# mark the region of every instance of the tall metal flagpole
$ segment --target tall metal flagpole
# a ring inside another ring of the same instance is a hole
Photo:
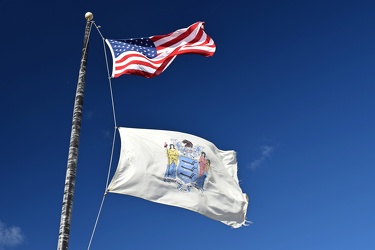
[[[70,231],[70,224],[71,218],[75,184],[76,176],[76,170],[78,155],[78,149],[80,132],[81,126],[84,89],[86,74],[87,57],[88,43],[92,24],[93,14],[88,12],[84,15],[87,21],[85,31],[83,45],[81,61],[78,80],[76,93],[73,113],[73,117],[69,150],[67,168],[64,191],[60,224],[58,243],[57,250],[67,250],[69,241]]]

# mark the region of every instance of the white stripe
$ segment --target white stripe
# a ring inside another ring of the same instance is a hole
[[[156,70],[150,67],[145,66],[136,64],[132,64],[130,65],[125,68],[120,70],[116,70],[114,71],[116,75],[117,74],[123,72],[123,71],[131,69],[136,70],[142,71],[150,73],[154,73]]]

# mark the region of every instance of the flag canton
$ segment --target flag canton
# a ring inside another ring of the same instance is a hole
[[[112,47],[112,48],[116,58],[117,57],[123,53],[129,51],[135,51],[140,53],[149,58],[153,58],[156,57],[157,53],[155,46],[155,44],[148,38],[137,38],[137,39],[115,40],[108,40]]]

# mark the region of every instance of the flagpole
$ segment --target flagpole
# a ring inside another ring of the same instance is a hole
[[[91,30],[93,15],[90,11],[85,14],[86,22],[81,61],[77,86],[74,107],[71,133],[69,150],[65,183],[63,200],[58,241],[58,250],[67,250],[69,241],[70,231],[70,225],[72,210],[76,175],[76,171],[78,155],[78,149],[80,132],[81,126],[84,89],[86,74],[86,70],[89,38]]]

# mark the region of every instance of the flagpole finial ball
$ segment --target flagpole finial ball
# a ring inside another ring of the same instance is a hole
[[[93,14],[91,12],[87,12],[85,15],[85,17],[87,21],[91,21],[93,18]]]

